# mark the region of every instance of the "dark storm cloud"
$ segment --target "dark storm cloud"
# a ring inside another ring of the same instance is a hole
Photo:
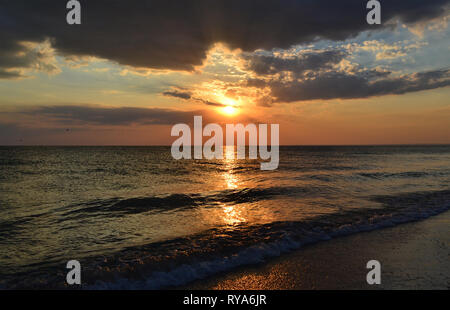
[[[90,55],[137,67],[185,70],[193,70],[194,66],[200,65],[211,45],[217,42],[223,42],[234,48],[240,48],[244,51],[253,51],[257,49],[287,48],[292,45],[310,42],[319,38],[342,40],[369,29],[379,29],[381,26],[369,26],[366,21],[366,1],[358,0],[337,1],[333,0],[213,0],[193,0],[189,1],[169,0],[131,0],[127,1],[111,0],[98,0],[80,1],[82,5],[82,25],[67,25],[65,18],[67,12],[65,1],[36,0],[32,1],[18,0],[11,1],[0,0],[0,56],[15,50],[19,41],[41,42],[49,37],[57,52],[67,55]],[[382,2],[382,12],[383,26],[391,19],[398,19],[408,23],[413,23],[441,15],[445,11],[444,7],[450,0],[391,0]],[[11,67],[13,63],[27,60],[10,58],[2,62],[0,69]]]
[[[252,71],[260,75],[275,74],[284,71],[293,72],[298,75],[303,73],[308,70],[317,70],[330,68],[335,64],[339,63],[348,53],[343,51],[335,50],[328,50],[324,51],[317,51],[304,53],[299,56],[282,58],[269,55],[260,55],[254,54],[243,56],[248,61],[247,65],[247,69]]]
[[[258,87],[269,87],[271,90],[271,95],[279,102],[289,102],[322,99],[333,99],[340,98],[344,99],[361,98],[393,94],[402,94],[410,92],[433,89],[450,85],[450,70],[446,69],[417,73],[394,78],[389,72],[378,72],[373,70],[369,70],[349,73],[345,72],[327,72],[319,73],[312,78],[308,79],[286,82],[279,80],[272,80],[267,82],[260,80],[255,80],[249,81],[248,85]]]

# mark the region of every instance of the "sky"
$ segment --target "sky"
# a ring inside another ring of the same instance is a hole
[[[249,123],[280,124],[280,145],[297,145],[417,144],[450,143],[450,32],[449,26],[450,0],[435,0],[381,1],[381,25],[369,25],[366,20],[366,0],[247,0],[137,1],[95,0],[81,1],[81,25],[67,25],[65,1],[34,0],[0,0],[0,145],[169,145],[177,138],[170,135],[171,127],[179,123],[192,124],[194,115],[202,115],[205,123]]]

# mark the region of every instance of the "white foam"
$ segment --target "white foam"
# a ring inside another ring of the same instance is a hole
[[[122,278],[112,282],[105,282],[99,281],[84,289],[159,289],[174,286],[179,286],[184,285],[195,280],[202,279],[221,272],[227,271],[239,266],[261,263],[267,258],[280,256],[281,254],[298,249],[306,244],[316,243],[320,241],[365,231],[369,231],[427,218],[434,215],[444,212],[450,209],[450,203],[440,207],[431,208],[428,210],[418,210],[400,215],[383,215],[378,218],[376,223],[370,223],[366,222],[349,225],[344,225],[328,233],[322,231],[312,232],[300,241],[287,237],[283,239],[272,243],[253,245],[233,255],[208,261],[202,261],[192,264],[183,264],[168,272],[154,272],[144,280],[139,281]]]

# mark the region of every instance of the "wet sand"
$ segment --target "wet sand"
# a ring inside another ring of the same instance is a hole
[[[422,221],[408,223],[388,228],[371,231],[325,241],[309,246],[258,265],[246,266],[210,279],[196,281],[184,289],[246,289],[250,290],[275,289],[419,289],[450,289],[450,210],[438,215]],[[366,263],[373,258],[381,263],[381,285],[369,285],[366,281]]]

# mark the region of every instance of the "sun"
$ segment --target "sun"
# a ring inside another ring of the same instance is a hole
[[[234,100],[226,97],[221,100],[222,101],[224,105],[221,109],[221,111],[224,115],[231,116],[232,116],[238,113],[238,108],[237,104]]]
[[[222,108],[222,112],[226,115],[231,116],[235,115],[237,112],[237,108],[233,107],[235,106],[228,105],[230,106],[226,106]]]

